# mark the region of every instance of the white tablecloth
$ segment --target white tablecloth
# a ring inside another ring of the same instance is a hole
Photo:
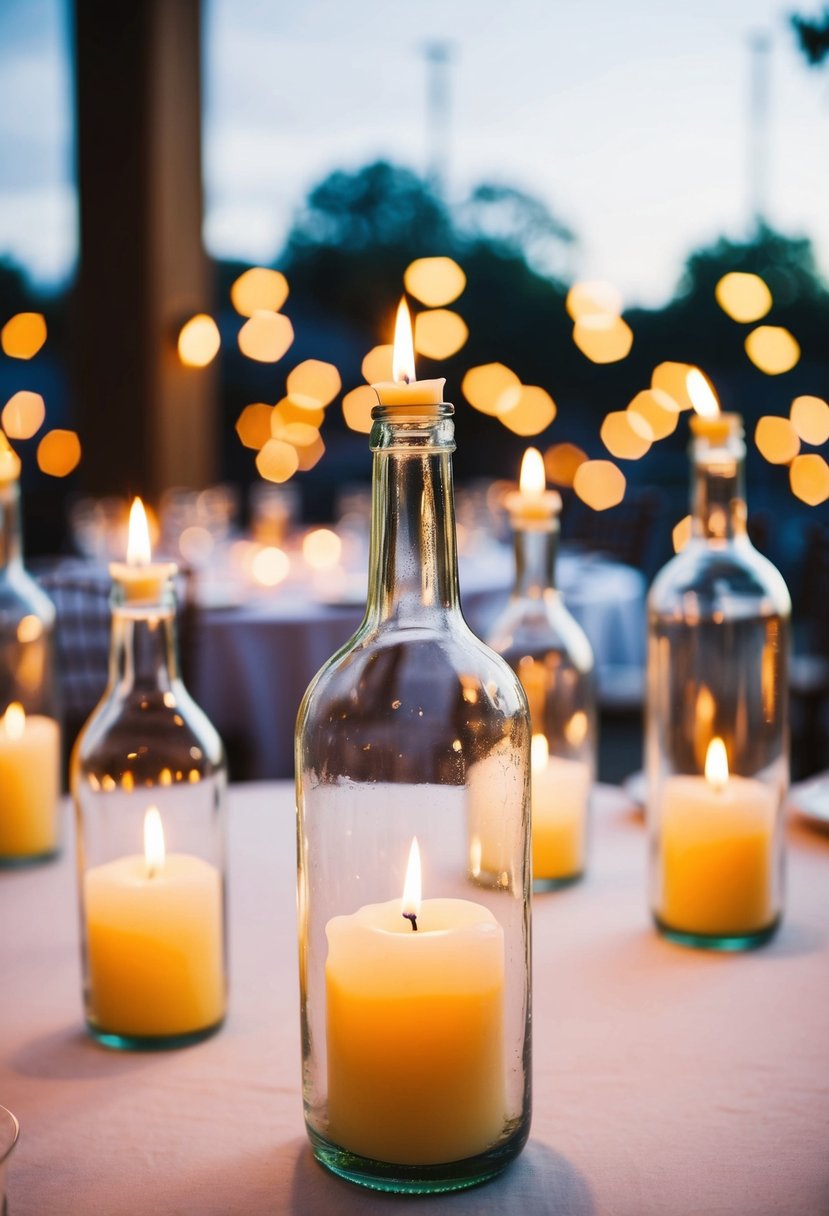
[[[286,587],[231,608],[201,609],[196,625],[190,690],[226,740],[248,779],[284,778],[293,772],[293,730],[299,703],[307,685],[320,666],[356,630],[363,616],[364,599],[344,606],[316,603],[308,595]],[[558,581],[568,607],[584,629],[593,646],[600,681],[617,686],[619,673],[642,674],[645,643],[645,580],[638,570],[598,556],[563,550],[557,565]],[[507,550],[489,552],[486,560],[461,562],[461,592],[464,611],[472,628],[483,638],[506,600],[513,575],[513,555]]]
[[[729,956],[690,951],[657,938],[644,911],[644,828],[618,790],[599,789],[591,868],[587,880],[568,890],[536,898],[534,908],[534,1119],[529,1147],[506,1173],[483,1189],[411,1203],[418,1213],[554,1213],[579,1216],[822,1216],[829,1207],[829,839],[794,826],[790,834],[789,891],[784,925],[773,943],[749,955]],[[0,1101],[19,1116],[23,1132],[9,1168],[9,1216],[251,1216],[400,1215],[401,1201],[359,1190],[327,1174],[311,1159],[302,1123],[296,946],[294,813],[292,786],[283,783],[231,789],[229,871],[232,988],[229,1019],[219,1035],[187,1050],[125,1055],[96,1046],[82,1030],[73,858],[67,853],[58,863],[26,871],[0,873]]]

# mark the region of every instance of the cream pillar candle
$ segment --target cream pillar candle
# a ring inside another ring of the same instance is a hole
[[[420,902],[418,897],[364,906],[351,915],[333,917],[327,924],[328,954],[326,969],[329,1137],[337,1144],[362,1156],[399,1164],[429,1164],[455,1161],[484,1151],[501,1137],[506,1119],[506,1086],[503,1032],[504,984],[504,932],[493,915],[484,905],[460,899],[431,899]]]
[[[533,736],[531,748],[532,788],[532,854],[534,879],[564,879],[578,876],[585,868],[587,812],[591,780],[590,765],[584,761],[549,755],[546,736],[540,734]]]
[[[58,846],[58,817],[60,786],[60,727],[54,719],[38,714],[26,715],[20,703],[13,702],[0,720],[0,862],[41,856],[54,852]]]

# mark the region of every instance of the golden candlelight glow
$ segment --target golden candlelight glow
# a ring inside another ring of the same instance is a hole
[[[154,805],[147,809],[144,818],[144,852],[148,878],[152,878],[164,869],[166,857],[163,827],[159,811]]]
[[[131,506],[129,518],[126,564],[133,566],[148,565],[151,561],[151,546],[147,516],[141,497],[136,497]]]
[[[549,755],[549,748],[548,741],[545,735],[540,733],[532,735],[531,742],[531,773],[536,774],[544,770],[547,766]]]
[[[800,438],[789,419],[776,416],[763,416],[758,420],[755,431],[755,441],[759,451],[770,464],[788,464],[797,456],[800,449]]]
[[[470,840],[470,871],[473,877],[477,878],[481,875],[482,857],[483,849],[481,839],[477,833],[473,833]]]
[[[393,381],[393,344],[382,344],[372,348],[364,358],[361,365],[362,375],[369,385],[376,383]],[[373,392],[373,404],[377,405],[377,395]]]
[[[31,359],[43,346],[47,337],[47,326],[42,314],[31,312],[21,312],[10,318],[0,330],[0,345],[7,356],[23,360]]]
[[[303,556],[307,564],[316,570],[330,569],[338,564],[342,551],[342,540],[334,531],[324,528],[319,528],[308,532],[303,539],[302,546]]]
[[[264,403],[254,403],[245,407],[236,422],[235,429],[241,441],[244,446],[258,451],[271,437],[271,417],[274,407]]]
[[[712,419],[720,416],[720,408],[718,399],[710,383],[704,374],[697,367],[690,367],[686,376],[686,388],[693,407],[698,416],[708,419]]]
[[[238,345],[242,353],[252,360],[260,362],[276,362],[282,358],[294,341],[294,333],[292,323],[284,314],[263,310],[256,310],[241,328],[238,335]]]
[[[290,570],[290,559],[284,551],[275,546],[264,546],[257,551],[251,562],[251,573],[255,581],[263,586],[272,587],[284,581]]]
[[[235,280],[230,290],[231,301],[236,311],[244,317],[251,317],[257,310],[279,312],[289,294],[288,283],[284,275],[278,271],[261,267],[253,267],[246,271]]]
[[[723,739],[715,735],[710,742],[707,749],[704,769],[706,781],[715,791],[720,792],[726,788],[729,777],[729,770],[727,752]]]
[[[578,466],[574,476],[573,488],[580,499],[595,510],[605,510],[617,505],[623,500],[626,487],[626,480],[623,473],[613,462],[604,460],[588,460]]]
[[[627,323],[618,315],[607,313],[587,313],[578,317],[574,325],[573,340],[580,351],[594,363],[605,364],[619,361],[628,355],[633,343],[633,333]]]
[[[818,506],[829,498],[829,465],[820,454],[812,453],[796,456],[790,467],[790,483],[792,491],[799,499],[811,506]]]
[[[575,445],[568,442],[553,445],[544,454],[545,468],[549,480],[555,484],[568,487],[572,486],[577,469],[588,460],[587,454]]]
[[[19,740],[23,736],[25,729],[26,715],[22,705],[18,702],[11,702],[8,706],[3,717],[3,725],[6,736],[11,740]]]
[[[820,446],[829,440],[829,404],[821,398],[811,395],[797,396],[792,403],[790,411],[791,421],[801,441],[815,446]]]
[[[457,353],[466,343],[469,333],[468,328],[462,317],[452,310],[438,308],[421,312],[416,316],[414,326],[414,346],[417,353],[433,360],[445,360]]]
[[[27,614],[19,620],[17,627],[16,634],[18,642],[24,644],[33,642],[38,640],[43,635],[43,625],[40,619],[34,614]]]
[[[411,847],[407,867],[401,904],[401,914],[407,917],[417,917],[420,913],[422,884],[420,851],[416,836],[414,836]]]
[[[430,308],[436,308],[449,304],[460,296],[466,285],[466,275],[459,265],[451,258],[442,256],[415,259],[404,272],[404,284],[407,292],[420,302]]]
[[[317,464],[325,453],[326,448],[322,437],[318,435],[312,444],[301,447],[297,449],[298,470],[304,472],[309,470]]]
[[[411,315],[405,297],[400,300],[397,310],[394,335],[392,362],[392,380],[397,383],[413,383],[416,378]]]
[[[327,406],[341,390],[341,378],[338,370],[333,364],[315,359],[308,359],[301,363],[290,372],[287,378],[286,387],[288,400],[297,407],[313,410]]]
[[[543,493],[546,487],[546,480],[544,462],[540,452],[536,448],[530,447],[525,451],[522,461],[519,480],[519,489],[524,494],[537,495]]]
[[[21,465],[20,459],[11,447],[4,433],[0,430],[0,484],[16,480],[20,477]]]
[[[272,425],[272,431],[273,437],[287,442],[298,448],[307,448],[314,444],[319,437],[319,428],[309,423],[293,421],[279,426]]]
[[[42,396],[38,393],[22,390],[15,393],[4,406],[0,420],[6,433],[10,438],[25,439],[31,438],[40,428],[45,418],[45,404]]]
[[[353,431],[367,434],[371,432],[372,424],[371,411],[377,404],[377,394],[368,384],[356,388],[345,395],[342,402],[343,415],[347,426]]]
[[[674,527],[672,531],[672,540],[674,552],[678,554],[683,549],[690,539],[692,534],[692,518],[690,514],[682,518]]]
[[[271,438],[265,443],[257,454],[255,463],[260,474],[264,479],[278,483],[286,482],[297,470],[299,466],[299,458],[296,449],[289,443],[281,439]]]
[[[772,306],[772,294],[763,279],[753,273],[729,272],[721,278],[715,288],[715,299],[725,313],[737,322],[753,322],[766,315]]]
[[[310,408],[306,405],[301,406],[296,404],[287,397],[283,397],[273,409],[271,417],[271,430],[274,437],[279,437],[276,433],[280,427],[288,425],[294,422],[300,422],[318,429],[323,424],[325,417],[325,409],[318,405],[314,408]]]
[[[673,398],[663,389],[640,390],[627,406],[627,412],[642,417],[650,427],[653,441],[657,441],[667,437],[676,430],[679,416],[679,407]]]
[[[586,712],[582,710],[577,710],[571,717],[565,725],[564,730],[565,740],[573,747],[578,747],[583,743],[588,733],[589,721]]]
[[[582,317],[599,315],[616,316],[620,315],[623,303],[621,293],[614,285],[606,281],[595,280],[578,282],[570,287],[566,300],[566,310],[574,322]]]
[[[74,471],[80,461],[82,452],[79,437],[74,431],[59,429],[50,430],[40,441],[37,450],[37,464],[43,473],[56,477],[64,477]]]
[[[521,436],[537,435],[547,428],[553,421],[557,412],[557,408],[551,396],[543,388],[533,385],[521,385],[518,391],[518,397],[514,405],[498,414],[499,419],[508,429]]]
[[[604,418],[600,431],[601,440],[610,453],[617,458],[634,460],[640,458],[648,452],[653,440],[653,433],[649,423],[638,412],[612,411]]]
[[[207,314],[201,313],[192,317],[184,324],[179,332],[177,343],[179,358],[184,365],[197,368],[207,366],[214,359],[220,348],[221,340],[218,327],[214,319]]]
[[[744,345],[749,358],[760,370],[769,375],[779,375],[791,370],[800,359],[800,346],[791,333],[783,327],[775,326],[759,326],[748,334]]]
[[[687,390],[687,376],[693,365],[672,361],[666,361],[659,364],[654,368],[651,378],[651,388],[665,393],[674,403],[677,410],[681,411],[693,409],[693,404]]]
[[[486,415],[499,416],[517,406],[520,399],[522,386],[519,378],[511,369],[500,363],[495,362],[476,366],[468,370],[463,378],[461,387],[463,393],[470,405]]]

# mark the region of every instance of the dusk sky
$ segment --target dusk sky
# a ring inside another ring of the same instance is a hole
[[[670,295],[687,251],[721,233],[740,237],[749,224],[748,155],[749,35],[759,30],[770,34],[767,218],[779,229],[812,236],[825,274],[829,265],[829,74],[810,70],[797,52],[784,7],[774,0],[698,0],[686,7],[634,0],[629,3],[523,0],[497,5],[486,0],[350,1],[207,0],[205,56],[205,240],[213,255],[271,262],[307,188],[333,167],[353,168],[382,155],[423,171],[427,164],[425,42],[445,39],[453,45],[447,197],[459,201],[481,179],[515,185],[543,199],[579,236],[573,272],[615,280],[629,302],[660,303]],[[0,0],[0,253],[21,262],[41,282],[66,278],[77,255],[67,0]]]

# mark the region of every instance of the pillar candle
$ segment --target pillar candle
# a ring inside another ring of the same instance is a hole
[[[26,715],[18,703],[12,703],[0,721],[0,861],[22,859],[44,855],[55,851],[58,844],[58,813],[60,786],[60,728],[54,719],[38,714]]]

